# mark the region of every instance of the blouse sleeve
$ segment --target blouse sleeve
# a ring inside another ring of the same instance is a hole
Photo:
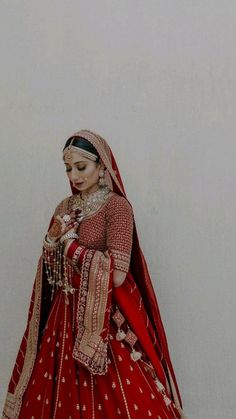
[[[107,210],[106,233],[106,243],[107,247],[111,252],[113,257],[114,263],[114,269],[118,269],[127,273],[129,269],[131,254],[133,234],[133,211],[131,206],[126,198],[116,195],[110,200]]]

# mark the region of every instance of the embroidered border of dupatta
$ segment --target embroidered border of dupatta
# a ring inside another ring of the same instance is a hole
[[[42,255],[39,260],[36,274],[34,286],[33,290],[34,298],[32,296],[33,304],[33,309],[29,325],[28,333],[26,350],[24,358],[22,371],[18,382],[15,389],[14,394],[8,392],[7,394],[2,417],[4,419],[17,419],[19,415],[20,410],[24,393],[29,381],[34,365],[35,360],[37,353],[37,349],[39,328],[40,318],[41,302],[42,280]]]
[[[72,354],[73,358],[85,365],[92,374],[105,375],[108,367],[107,358],[108,337],[109,329],[109,317],[111,305],[112,277],[112,261],[109,251],[103,252],[92,250],[87,250],[83,258],[81,273],[81,277],[78,301],[77,322],[78,332]]]

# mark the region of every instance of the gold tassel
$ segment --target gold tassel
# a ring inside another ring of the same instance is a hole
[[[116,334],[116,340],[120,341],[124,339],[126,337],[126,333],[121,329],[120,328],[123,323],[124,323],[125,319],[121,312],[119,310],[117,306],[116,311],[112,317],[112,318],[116,324],[118,328],[118,330]]]
[[[119,341],[123,340],[126,336],[125,332],[123,330],[119,328],[116,334],[116,340]]]
[[[142,353],[138,351],[137,351],[133,348],[132,347],[132,351],[130,355],[131,359],[135,362],[139,360],[142,356]]]

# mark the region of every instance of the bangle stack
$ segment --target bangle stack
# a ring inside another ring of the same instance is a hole
[[[51,240],[48,235],[49,234],[47,234],[44,239],[43,244],[46,249],[53,249],[57,247],[59,243],[59,242]]]
[[[63,235],[60,239],[60,243],[62,244],[65,240],[76,239],[80,238],[79,237],[78,234],[77,234],[74,232],[69,232],[71,233],[67,233]]]

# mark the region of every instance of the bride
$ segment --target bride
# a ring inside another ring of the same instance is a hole
[[[91,419],[119,418],[123,419],[144,418],[162,419],[184,418],[181,399],[170,357],[165,333],[145,259],[140,247],[132,207],[126,196],[120,174],[111,149],[102,137],[88,130],[81,130],[68,138],[63,151],[63,158],[72,191],[72,195],[62,201],[55,210],[43,242],[43,246],[34,283],[26,328],[9,385],[3,413],[5,419],[45,419],[76,418]]]

